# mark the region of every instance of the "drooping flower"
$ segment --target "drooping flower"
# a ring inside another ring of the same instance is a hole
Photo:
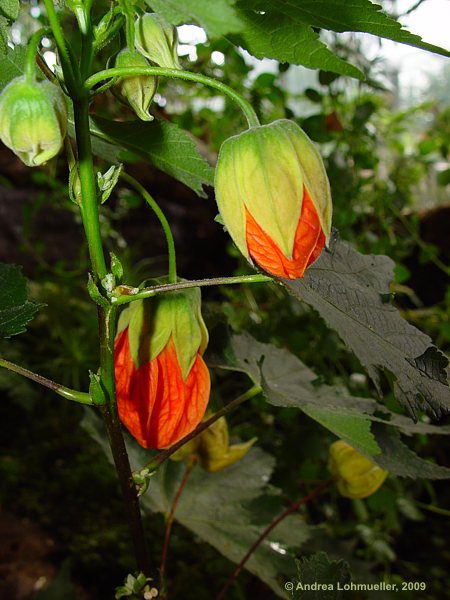
[[[376,492],[383,483],[388,475],[387,471],[381,468],[344,441],[340,440],[335,442],[330,446],[328,467],[333,476],[337,478],[336,482],[339,492],[342,496],[354,499],[359,498],[365,498]]]
[[[295,123],[288,120],[278,120],[268,125],[255,127],[225,141],[221,147],[216,169],[215,186],[217,203],[224,224],[238,248],[246,258],[271,274],[281,277],[293,279],[303,277],[305,269],[318,257],[330,237],[332,206],[329,183],[321,157],[308,137]]]
[[[196,288],[168,293],[163,296],[131,303],[121,314],[115,344],[115,371],[117,400],[120,419],[140,444],[146,448],[165,448],[171,446],[193,430],[202,420],[208,403],[210,390],[210,376],[202,357],[208,341],[208,334],[201,315],[200,289]]]
[[[178,39],[176,27],[167,22],[163,16],[157,13],[146,13],[136,19],[135,26],[135,47],[139,52],[153,63],[161,67],[176,69],[180,69],[177,52]]]
[[[119,78],[112,88],[113,93],[123,102],[131,107],[140,119],[144,121],[149,121],[153,120],[153,116],[149,112],[149,108],[154,95],[156,91],[158,82],[156,77],[147,75],[135,76]],[[131,52],[128,48],[124,48],[116,55],[114,63],[114,67],[150,67],[149,63],[142,55],[135,51]]]
[[[64,95],[59,87],[48,81],[30,81],[23,76],[14,79],[6,86],[0,95],[0,137],[4,144],[8,147],[28,166],[39,166],[54,157],[61,150],[67,126],[67,109]]]

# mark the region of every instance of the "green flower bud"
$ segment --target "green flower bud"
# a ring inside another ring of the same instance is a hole
[[[60,88],[48,81],[36,82],[25,81],[25,77],[17,77],[6,86],[0,95],[0,137],[5,145],[9,147],[27,166],[38,166],[53,158],[61,149],[66,131],[67,119],[67,110],[64,96]]]
[[[293,278],[302,277],[306,267],[316,259],[330,236],[332,205],[329,185],[325,169],[319,154],[307,136],[295,123],[288,120],[278,120],[268,125],[255,127],[225,141],[221,147],[216,169],[215,186],[217,203],[223,222],[235,243],[244,256],[275,276]]]
[[[135,27],[135,45],[138,51],[152,62],[161,67],[176,69],[180,69],[177,53],[177,45],[178,41],[176,28],[170,24],[160,15],[156,13],[146,13],[136,20]]]
[[[388,472],[382,469],[351,446],[342,440],[339,440],[331,445],[329,451],[330,453],[328,467],[333,476],[337,478],[337,485],[339,492],[342,496],[354,499],[361,498],[365,498],[376,492],[383,483],[388,475]]]
[[[144,121],[152,121],[153,117],[148,110],[157,88],[157,78],[153,76],[133,76],[121,78],[112,86],[112,91],[117,98],[132,108],[140,119]],[[150,67],[149,63],[142,55],[137,52],[132,52],[125,48],[118,53],[115,60],[114,67]]]

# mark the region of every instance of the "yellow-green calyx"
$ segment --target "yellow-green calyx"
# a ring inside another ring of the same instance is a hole
[[[149,112],[150,105],[157,88],[157,78],[153,76],[132,76],[119,79],[112,88],[113,93],[123,102],[131,107],[140,119],[146,121],[150,121],[154,118]],[[149,63],[142,55],[135,51],[131,51],[125,48],[116,55],[114,67],[150,67]]]
[[[128,327],[128,335],[130,350],[136,369],[157,357],[166,345],[171,337],[174,343],[182,373],[183,379],[187,377],[198,354],[203,354],[208,343],[208,333],[201,314],[201,296],[199,287],[165,293],[149,299],[134,301],[121,313],[118,324],[118,334]]]
[[[136,19],[135,26],[135,43],[136,49],[153,63],[161,67],[173,69],[180,69],[177,53],[177,45],[178,41],[176,28],[170,24],[159,13],[146,13]]]
[[[365,498],[376,492],[383,483],[388,475],[388,472],[382,469],[370,460],[364,456],[344,441],[340,440],[330,445],[328,467],[333,476],[337,478],[337,484],[338,490],[342,496],[354,499],[361,498]]]
[[[246,209],[261,227],[288,259],[292,257],[295,237],[302,210],[305,187],[314,206],[327,242],[330,236],[331,227],[332,205],[329,183],[321,157],[309,138],[296,123],[283,119],[267,125],[255,127],[228,139],[222,144],[216,168],[215,183],[216,199],[222,219],[234,242],[245,257],[250,259],[246,238]]]
[[[17,77],[6,86],[0,95],[0,139],[28,166],[37,166],[46,162],[58,154],[62,146],[67,126],[67,109],[64,96],[60,88],[48,81],[28,81],[23,77]]]

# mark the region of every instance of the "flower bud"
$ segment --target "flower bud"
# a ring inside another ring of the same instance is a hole
[[[151,299],[133,302],[121,313],[115,345],[115,374],[118,409],[121,420],[138,442],[145,448],[165,448],[171,446],[193,430],[201,422],[209,400],[210,384],[209,372],[201,356],[206,348],[208,335],[201,313],[200,289],[193,289],[171,292]]]
[[[308,137],[295,123],[287,120],[278,120],[268,125],[254,127],[237,136],[231,137],[222,144],[216,168],[215,185],[217,203],[222,219],[234,242],[245,257],[273,275],[291,279],[303,277],[305,269],[318,257],[330,236],[332,207],[329,183],[321,157]]]
[[[144,121],[152,121],[153,117],[148,110],[157,88],[157,78],[153,76],[133,76],[121,78],[112,86],[112,91],[117,98],[132,108],[140,119]],[[137,52],[132,52],[125,48],[118,53],[115,60],[114,67],[150,67],[149,63],[142,55]]]
[[[61,149],[66,131],[67,119],[67,110],[64,96],[60,88],[48,81],[34,82],[27,81],[24,77],[17,77],[6,86],[0,95],[0,137],[5,145],[11,149],[27,166],[38,166],[53,158]]]
[[[167,22],[162,15],[155,13],[146,13],[136,19],[135,26],[135,45],[138,51],[152,62],[161,67],[176,69],[181,69],[178,59],[177,50],[178,37],[176,28]]]
[[[216,472],[224,469],[233,464],[245,456],[257,439],[254,438],[244,443],[229,445],[229,436],[227,423],[225,417],[221,417],[216,421],[200,435],[199,452],[202,466],[209,472]]]
[[[337,478],[337,486],[339,491],[342,496],[354,499],[359,498],[365,498],[376,492],[383,483],[388,475],[388,472],[382,469],[345,442],[340,440],[331,445],[329,451],[330,453],[328,467],[333,476]]]

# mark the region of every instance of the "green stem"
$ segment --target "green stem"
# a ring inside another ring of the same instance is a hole
[[[106,276],[107,272],[102,243],[100,229],[97,192],[94,170],[89,125],[89,102],[87,97],[74,102],[74,116],[78,156],[81,193],[81,206],[82,218],[88,244],[89,252],[95,279],[101,280]]]
[[[205,421],[199,424],[191,433],[187,435],[178,442],[167,449],[162,451],[140,470],[147,470],[151,472],[155,470],[173,454],[185,444],[202,433],[206,429],[214,423],[220,418],[228,413],[247,400],[259,394],[262,390],[261,386],[255,384],[247,391],[229,403]]]
[[[40,40],[45,35],[47,35],[52,31],[48,28],[41,28],[33,34],[30,40],[28,45],[26,54],[24,75],[27,82],[32,83],[35,81],[36,73],[36,56]]]
[[[89,75],[91,68],[94,51],[93,40],[94,36],[93,35],[91,15],[91,3],[86,2],[84,6],[81,9],[84,20],[84,26],[81,32],[82,36],[82,42],[80,64],[80,73],[82,78],[85,79]]]
[[[81,87],[78,66],[69,45],[68,47],[52,0],[44,0],[44,3],[48,18],[57,47],[64,75],[66,85],[70,93],[73,98],[78,97]]]
[[[141,289],[122,285],[117,287],[115,290],[116,295],[111,298],[111,302],[116,306],[126,304],[138,300],[152,297],[160,293],[164,293],[181,289],[187,289],[195,287],[203,287],[223,285],[250,283],[274,282],[273,278],[263,275],[243,275],[245,276],[225,277],[185,281],[174,283],[164,284]]]
[[[226,95],[238,105],[244,114],[248,122],[249,127],[256,127],[260,125],[259,120],[252,106],[243,97],[230,87],[223,83],[212,78],[196,73],[181,70],[156,67],[118,67],[97,72],[85,81],[85,88],[89,90],[99,83],[107,79],[118,77],[124,77],[140,75],[150,75],[181,79],[198,83],[214,88]]]
[[[29,379],[53,391],[59,395],[69,400],[86,405],[92,405],[93,403],[88,393],[82,392],[65,387],[53,381],[31,371],[0,357],[0,366]]]
[[[416,501],[415,503],[418,507],[443,516],[450,517],[450,510],[444,509],[443,508],[428,504]]]
[[[131,176],[127,173],[121,172],[120,177],[138,192],[145,200],[149,205],[159,220],[164,232],[167,241],[169,268],[169,282],[173,284],[177,282],[176,259],[176,254],[174,241],[170,226],[162,210],[153,198],[143,186]]]

